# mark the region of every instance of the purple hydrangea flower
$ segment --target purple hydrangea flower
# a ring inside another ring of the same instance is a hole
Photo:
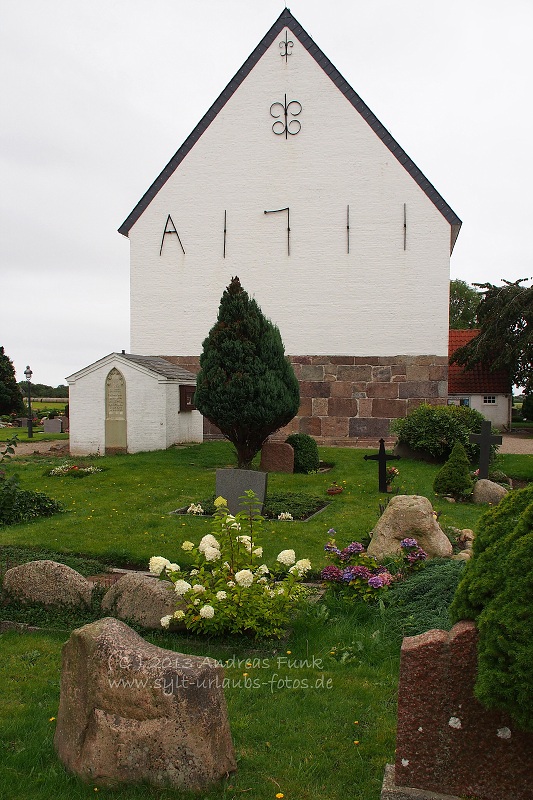
[[[353,555],[357,555],[364,551],[363,545],[358,542],[353,542],[343,549],[340,554],[341,559],[345,561],[349,559]]]
[[[406,538],[402,540],[400,544],[402,548],[418,547],[418,543],[416,539],[412,538]]]
[[[418,546],[415,551],[408,553],[406,557],[409,564],[413,564],[419,561],[423,561],[427,559],[427,553],[420,548]]]
[[[371,576],[371,571],[366,567],[359,565],[353,565],[345,568],[342,572],[342,580],[349,583],[353,580],[360,578],[364,580],[368,580]]]
[[[377,575],[370,577],[368,580],[368,585],[372,588],[380,588],[384,585],[383,576],[381,575]]]
[[[341,553],[340,549],[336,547],[337,546],[331,543],[327,543],[324,547],[324,549],[326,552],[335,554],[339,556],[341,555]]]
[[[331,527],[328,531],[328,535],[333,536],[336,534],[336,530],[332,528]]]
[[[334,565],[329,565],[324,568],[321,573],[321,578],[322,580],[339,582],[343,580],[343,574],[342,570],[338,567]]]

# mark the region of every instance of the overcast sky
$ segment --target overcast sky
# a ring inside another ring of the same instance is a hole
[[[22,380],[26,363],[33,367],[33,381],[57,385],[73,372],[114,351],[129,350],[129,242],[116,230],[285,7],[276,0],[0,0],[0,340]],[[291,0],[292,13],[464,222],[451,261],[451,276],[472,283],[533,276],[532,199],[533,174],[532,155],[533,1],[525,0]]]

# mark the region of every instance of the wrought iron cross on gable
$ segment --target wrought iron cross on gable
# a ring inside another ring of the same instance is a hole
[[[491,435],[491,422],[485,419],[481,424],[481,430],[480,434],[470,434],[469,439],[471,443],[479,444],[480,449],[479,468],[478,478],[483,479],[487,479],[489,474],[489,467],[491,451],[491,445],[495,444],[502,445],[502,437],[498,435]]]
[[[388,460],[399,460],[400,456],[385,453],[385,443],[383,437],[379,441],[379,453],[372,455],[365,455],[363,460],[378,460],[379,492],[386,492],[387,490],[386,473]]]

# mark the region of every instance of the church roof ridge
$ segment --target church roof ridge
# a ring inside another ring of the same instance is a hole
[[[451,227],[450,251],[452,251],[462,223],[458,216],[385,127],[318,46],[292,14],[288,8],[284,8],[278,18],[189,135],[119,228],[118,232],[126,236],[147,207],[228,101],[243,82],[283,28],[288,27],[351,104],[358,112],[449,223]]]

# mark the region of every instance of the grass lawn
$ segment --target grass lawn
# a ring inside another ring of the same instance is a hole
[[[12,438],[15,434],[20,442],[25,442],[32,441],[36,442],[43,441],[51,441],[56,439],[65,440],[69,437],[68,433],[55,434],[49,433],[46,434],[42,432],[42,428],[34,426],[32,439],[28,439],[27,427],[21,428],[5,427],[7,428],[0,428],[0,443]]]
[[[242,798],[272,800],[280,791],[286,800],[379,800],[384,764],[394,760],[396,700],[400,642],[405,631],[414,632],[417,612],[392,603],[383,608],[319,603],[307,605],[284,640],[254,642],[241,637],[209,640],[162,632],[143,634],[149,641],[176,651],[213,657],[229,664],[225,673],[232,683],[226,694],[238,763],[238,772],[223,784],[198,796],[207,800]],[[41,490],[62,503],[65,513],[31,523],[0,528],[0,554],[15,559],[14,546],[24,547],[23,560],[46,556],[51,551],[62,553],[65,562],[87,575],[95,572],[100,558],[110,563],[145,564],[153,554],[180,561],[182,540],[196,541],[211,530],[209,518],[170,515],[169,511],[204,499],[214,493],[215,468],[233,464],[231,447],[223,441],[159,452],[84,460],[102,467],[104,471],[79,479],[46,475],[59,460],[35,456],[2,464],[9,475],[18,473],[23,488]],[[87,622],[92,616],[32,614],[19,610],[20,615],[47,629],[24,635],[9,632],[1,635],[0,684],[0,797],[24,800],[60,800],[95,797],[95,788],[67,774],[55,756],[52,741],[58,702],[61,647],[71,629]],[[334,480],[345,490],[309,522],[266,522],[262,544],[268,562],[282,549],[293,547],[298,558],[309,557],[317,571],[326,563],[323,548],[329,528],[335,528],[341,547],[353,540],[366,541],[386,497],[377,491],[377,464],[364,461],[362,449],[320,449],[321,460],[335,464],[330,473],[310,475],[269,475],[269,490],[323,494]],[[475,528],[484,507],[438,500],[431,489],[437,467],[405,459],[396,463],[401,473],[395,484],[403,494],[423,494],[431,499],[443,526]],[[187,793],[141,787],[99,790],[99,795],[115,799],[158,798],[190,800]],[[497,466],[518,478],[533,479],[532,456],[502,456]],[[447,598],[443,596],[438,621],[425,608],[424,628],[444,624]],[[90,557],[79,561],[77,553]]]

